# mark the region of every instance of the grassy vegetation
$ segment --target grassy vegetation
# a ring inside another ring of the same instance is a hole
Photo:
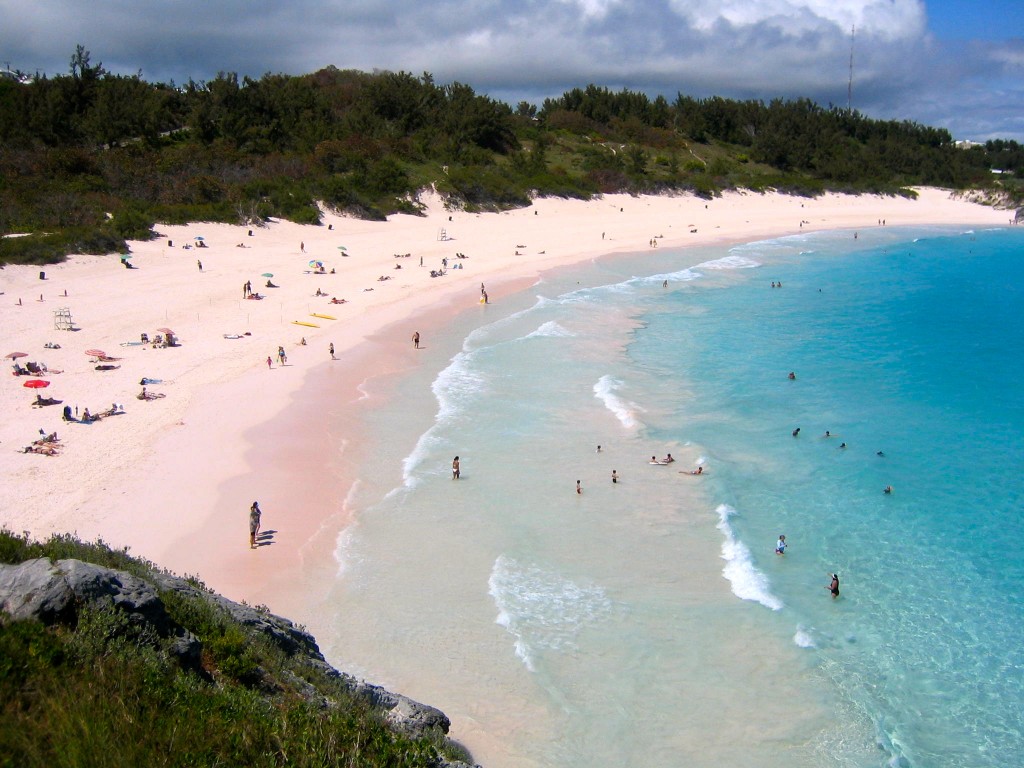
[[[352,695],[338,679],[330,677],[229,618],[226,613],[203,598],[167,591],[160,596],[172,618],[199,638],[203,648],[200,670],[184,670],[169,654],[165,643],[152,630],[132,624],[124,613],[113,608],[81,610],[75,626],[46,626],[34,621],[0,621],[0,766],[6,768],[102,766],[106,768],[149,766],[378,766],[392,768],[439,765],[439,756],[468,759],[466,752],[439,733],[424,739],[409,739],[386,726],[380,712]],[[67,535],[37,543],[3,530],[0,534],[0,563],[17,563],[34,557],[77,558],[146,578],[156,567],[102,544],[84,544]],[[304,694],[310,684],[321,694],[315,698]]]
[[[432,187],[469,210],[497,210],[525,205],[536,196],[588,197],[609,192],[645,193],[688,192],[708,198],[729,189],[776,190],[812,196],[826,190],[898,194],[915,185],[1002,190],[1004,202],[1022,201],[1014,180],[1024,175],[1024,147],[1004,140],[962,150],[946,131],[906,122],[878,121],[847,110],[821,107],[807,100],[763,102],[677,96],[675,100],[597,87],[575,88],[539,107],[523,103],[514,108],[476,93],[465,84],[437,85],[430,75],[324,70],[303,76],[267,75],[257,80],[224,73],[212,81],[175,87],[107,73],[79,46],[69,74],[22,84],[0,80],[0,234],[33,233],[31,238],[0,238],[0,263],[42,264],[71,253],[124,251],[126,239],[149,237],[155,222],[214,221],[258,225],[271,216],[314,225],[320,221],[319,203],[361,217],[379,219],[395,211],[414,212],[417,192]]]

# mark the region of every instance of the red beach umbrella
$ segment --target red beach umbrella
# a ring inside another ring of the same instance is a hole
[[[89,356],[102,357],[106,357],[106,354],[103,350],[96,349],[85,350],[85,354]]]
[[[161,333],[174,335],[174,334],[173,330],[165,327],[163,328],[157,328],[156,330]]]
[[[15,359],[24,357],[28,357],[27,353],[21,352],[13,352],[6,355],[5,356],[6,359]]]
[[[23,387],[30,388],[44,388],[49,386],[50,382],[45,380],[37,379],[31,379],[23,382]]]

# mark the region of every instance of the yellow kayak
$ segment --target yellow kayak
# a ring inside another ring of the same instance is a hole
[[[316,324],[302,321],[294,320],[293,324],[310,327],[319,328],[320,326]]]
[[[311,313],[311,316],[324,319],[334,320],[338,319],[336,317],[328,315],[315,313]]]

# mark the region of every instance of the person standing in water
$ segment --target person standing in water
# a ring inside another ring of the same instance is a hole
[[[613,469],[612,472],[611,476],[611,480],[613,484],[617,484],[618,480],[618,478],[617,471]]]
[[[780,534],[775,551],[777,555],[784,555],[787,545],[786,541],[785,536]]]
[[[453,479],[458,480],[460,477],[460,461],[459,456],[455,456],[453,460],[452,465],[452,471]]]
[[[839,579],[837,574],[833,573],[830,584],[824,588],[829,590],[833,598],[834,599],[838,597],[840,592],[839,587]]]
[[[420,339],[420,335],[418,331],[413,333],[412,339],[414,346],[414,348],[419,349]]]
[[[581,480],[577,480],[576,483],[576,493],[578,494],[582,494]]]

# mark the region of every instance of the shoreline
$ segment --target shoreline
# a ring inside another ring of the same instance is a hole
[[[1,428],[0,524],[38,536],[67,531],[122,547],[182,575],[194,575],[222,594],[310,624],[326,568],[336,573],[336,535],[358,519],[351,503],[358,494],[365,407],[386,408],[396,380],[427,361],[443,366],[430,345],[434,330],[477,308],[478,282],[485,282],[493,302],[530,287],[542,274],[610,255],[673,248],[743,242],[812,231],[911,225],[1007,226],[1004,212],[959,200],[940,190],[924,190],[920,199],[830,196],[814,199],[735,193],[716,200],[614,196],[590,201],[541,200],[531,208],[499,214],[452,213],[430,199],[426,217],[396,216],[383,223],[324,217],[333,229],[278,223],[247,236],[247,228],[205,224],[160,228],[162,239],[131,245],[139,270],[123,270],[112,257],[79,257],[46,268],[47,281],[36,280],[37,267],[8,267],[0,273],[0,320],[10,346],[65,372],[51,377],[53,396],[92,407],[121,401],[128,412],[89,426],[60,423],[59,405],[35,410],[19,379],[11,376],[0,394],[10,417]],[[47,316],[64,296],[14,306],[13,296],[65,288],[79,332],[53,331]],[[264,529],[274,530],[273,545],[249,551],[245,521],[253,498],[264,508]],[[182,348],[120,347],[118,342],[164,325],[176,330]],[[57,457],[15,455],[16,447],[56,428],[65,447]],[[275,274],[272,300],[243,303],[236,289],[263,271]],[[141,376],[164,379],[164,399],[147,403],[134,399]],[[116,370],[97,372],[82,351],[97,347],[120,359]],[[442,278],[430,279],[426,271],[460,251],[470,257]],[[304,309],[339,318],[315,328],[290,324]],[[202,232],[210,246],[185,252],[165,244]],[[267,370],[262,360],[283,343],[290,365]],[[304,275],[307,260],[321,257],[338,275]],[[330,305],[310,293],[317,287],[348,298],[346,305]],[[418,328],[428,347],[416,354],[409,337]],[[327,255],[334,242],[345,244],[351,256]],[[253,337],[224,339],[246,328]],[[338,360],[330,361],[327,344],[334,343]],[[61,343],[59,351],[42,348],[50,340]],[[409,259],[395,259],[394,251],[413,253]],[[441,228],[454,239],[436,239]],[[336,422],[346,434],[330,433]]]
[[[812,200],[772,194],[729,193],[721,198],[608,196],[589,201],[541,199],[529,208],[500,213],[448,212],[437,197],[426,196],[426,216],[396,215],[381,223],[327,215],[320,227],[277,222],[260,229],[210,223],[159,227],[160,239],[131,244],[136,270],[123,270],[113,256],[84,256],[46,267],[47,280],[37,280],[37,267],[8,266],[0,272],[0,320],[9,347],[65,372],[50,377],[46,394],[96,411],[116,401],[128,412],[91,425],[61,423],[59,405],[37,410],[17,377],[10,377],[0,396],[9,417],[1,428],[0,525],[39,536],[66,531],[125,547],[170,569],[195,573],[231,598],[262,602],[248,569],[222,557],[232,541],[246,541],[244,514],[254,497],[270,512],[267,492],[245,486],[220,488],[234,477],[259,475],[283,459],[276,451],[252,448],[269,436],[295,454],[287,457],[297,477],[316,478],[313,457],[322,454],[324,435],[303,435],[295,442],[287,426],[266,427],[291,407],[321,366],[332,363],[334,386],[350,393],[337,408],[358,408],[354,394],[363,382],[416,365],[408,337],[416,324],[429,344],[429,325],[445,323],[475,304],[480,282],[489,283],[492,302],[534,283],[542,273],[617,253],[741,242],[810,231],[921,224],[1005,226],[1005,212],[957,199],[944,190],[924,189],[917,200],[829,194]],[[334,478],[333,492],[308,497],[318,519],[339,514],[352,483]],[[171,349],[118,345],[164,325],[175,330],[183,346]],[[60,432],[62,456],[15,455],[42,430]],[[273,273],[279,289],[253,288],[272,297],[261,302],[244,302],[239,287],[263,271]],[[202,530],[203,553],[175,558],[177,534]],[[133,398],[141,376],[163,379],[161,400],[146,403]],[[96,347],[119,359],[115,370],[98,372],[83,351]],[[78,332],[52,331],[52,308],[69,306]],[[463,251],[470,257],[440,279],[429,279],[427,271]],[[279,495],[312,493],[317,482],[281,480]],[[267,372],[262,361],[282,344],[290,365]],[[310,320],[311,311],[339,318],[316,321],[320,328],[292,325],[289,318]],[[315,257],[338,274],[310,275],[305,263]],[[177,246],[202,232],[209,247],[184,250]],[[319,288],[348,300],[339,306],[311,294]],[[42,290],[46,301],[16,300]],[[229,340],[222,337],[245,330],[253,336]],[[337,362],[329,360],[327,343],[335,343]],[[182,498],[170,506],[166,485]],[[272,609],[287,614],[289,598]],[[60,351],[43,348],[48,340],[61,344]],[[286,569],[302,556],[292,549]],[[228,509],[227,498],[245,494]]]

